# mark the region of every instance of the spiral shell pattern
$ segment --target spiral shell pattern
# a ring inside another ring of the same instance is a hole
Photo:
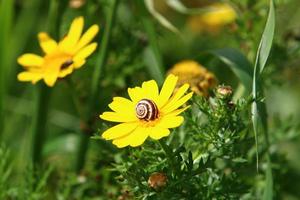
[[[155,103],[151,100],[147,99],[143,99],[139,101],[136,106],[136,114],[137,118],[142,119],[140,120],[151,121],[157,119],[158,117],[159,112],[157,107]]]

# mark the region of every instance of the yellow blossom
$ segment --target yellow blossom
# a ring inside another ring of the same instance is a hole
[[[86,63],[86,58],[92,54],[96,50],[97,44],[96,42],[90,43],[99,31],[98,25],[93,25],[83,34],[84,21],[83,17],[79,17],[74,19],[71,25],[70,29],[68,33],[61,41],[57,42],[51,38],[50,38],[48,34],[44,32],[39,33],[38,36],[39,43],[45,55],[41,56],[34,54],[28,53],[23,55],[18,58],[18,63],[24,67],[25,71],[18,74],[18,81],[28,81],[34,84],[39,81],[43,79],[46,84],[51,87],[53,86],[58,78],[62,78],[73,72],[73,70],[81,67]]]
[[[201,65],[195,61],[191,60],[185,60],[176,64],[170,69],[168,73],[176,75],[179,79],[178,80],[177,87],[180,87],[186,83],[190,84],[191,88],[192,91],[199,95],[206,96],[208,96],[209,89],[213,88],[216,84],[217,81],[214,75]]]
[[[149,137],[153,139],[158,140],[169,135],[170,133],[170,128],[174,128],[180,126],[184,120],[184,118],[178,115],[186,110],[189,106],[180,109],[192,96],[194,92],[191,92],[185,95],[190,85],[185,84],[174,93],[178,77],[171,74],[166,79],[159,93],[158,84],[153,80],[143,82],[142,86],[128,89],[130,100],[122,97],[114,97],[112,102],[109,105],[113,112],[105,112],[99,117],[108,121],[121,123],[105,131],[102,135],[103,138],[107,140],[113,140],[113,144],[120,148],[128,146],[136,147],[144,143],[145,140]]]
[[[192,31],[197,32],[207,31],[210,32],[218,32],[220,28],[221,28],[225,25],[234,22],[237,17],[237,13],[236,12],[229,4],[221,3],[215,3],[210,6],[210,10],[209,11],[202,14],[193,16],[189,18],[188,23],[188,25]]]

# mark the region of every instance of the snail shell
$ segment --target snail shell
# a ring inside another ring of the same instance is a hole
[[[141,119],[142,120],[149,121],[157,119],[158,117],[159,112],[157,107],[155,103],[151,100],[147,99],[143,99],[139,101],[136,106],[136,114],[137,118]]]

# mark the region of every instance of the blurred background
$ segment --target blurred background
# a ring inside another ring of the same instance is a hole
[[[213,74],[219,84],[231,85],[236,91],[241,91],[239,80],[227,65],[214,55],[214,51],[220,49],[234,49],[245,56],[253,65],[256,52],[266,20],[269,7],[269,0],[232,0],[228,1],[196,0],[145,0],[145,5],[138,1],[104,0],[0,0],[0,105],[1,115],[0,140],[2,147],[0,154],[2,160],[0,191],[8,192],[12,196],[17,196],[36,193],[36,199],[45,199],[41,195],[48,190],[48,199],[78,199],[85,195],[85,199],[116,199],[122,192],[114,178],[114,173],[109,168],[114,160],[118,160],[118,150],[105,141],[90,139],[86,157],[80,170],[74,170],[82,135],[88,128],[93,135],[98,135],[104,128],[97,116],[105,110],[108,102],[116,95],[126,95],[127,88],[138,85],[144,80],[155,79],[161,84],[166,74],[175,64],[185,60],[195,60]],[[297,188],[300,180],[300,142],[299,138],[300,132],[300,84],[299,80],[300,70],[300,0],[276,0],[276,29],[274,43],[264,76],[266,87],[266,99],[272,144],[271,150],[280,152],[286,159],[286,163],[275,167],[288,173],[284,178],[277,180],[280,184],[279,195],[280,199],[299,199],[300,193]],[[28,52],[42,54],[37,38],[38,32],[51,30],[50,35],[58,41],[66,34],[73,19],[78,16],[85,16],[85,31],[91,24],[98,24],[101,29],[95,40],[99,47],[84,66],[67,77],[58,81],[53,88],[47,89],[46,110],[42,113],[46,125],[42,127],[44,147],[41,153],[43,162],[40,170],[31,170],[32,131],[38,102],[38,93],[43,83],[32,84],[17,81],[17,73],[23,70],[17,63],[18,56]],[[110,10],[112,6],[116,7],[115,14],[106,51],[106,58],[100,74],[99,90],[94,107],[88,118],[92,125],[86,123],[85,118],[78,110],[86,110],[89,102],[91,79],[97,66],[105,31],[109,22]],[[19,189],[29,187],[30,183],[42,185],[40,189],[35,191],[31,188]],[[5,179],[5,165],[10,165],[9,178]],[[157,48],[153,47],[153,40],[156,40]],[[239,97],[249,95],[243,91]],[[152,49],[159,49],[158,54]],[[293,188],[289,183],[295,183]],[[74,101],[74,94],[78,102]]]

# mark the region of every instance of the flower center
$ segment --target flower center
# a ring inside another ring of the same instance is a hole
[[[152,121],[158,118],[159,114],[159,110],[158,110],[157,106],[154,101],[147,99],[143,99],[139,101],[136,106],[136,114],[137,118],[138,118],[145,121]]]
[[[52,70],[56,69],[57,70],[62,70],[67,68],[71,65],[73,64],[72,56],[62,52],[57,52],[59,53],[51,54],[47,55],[45,58],[45,66],[46,66],[52,69]]]

